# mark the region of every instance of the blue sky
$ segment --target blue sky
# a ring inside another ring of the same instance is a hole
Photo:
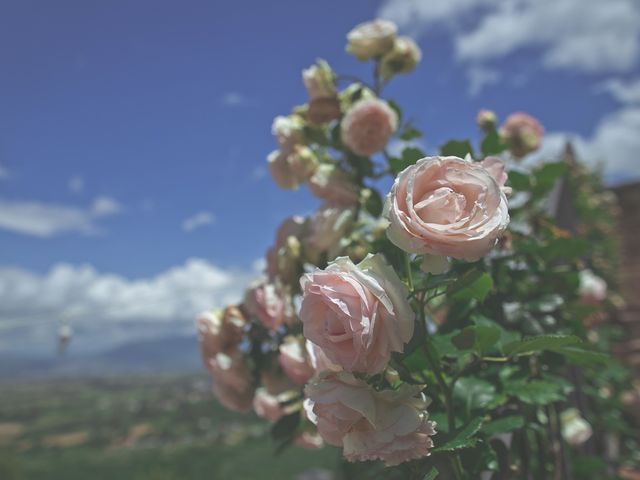
[[[431,152],[448,138],[477,138],[474,116],[480,107],[495,109],[501,118],[520,109],[539,117],[549,133],[543,152],[552,156],[569,132],[588,161],[603,160],[610,181],[628,181],[640,176],[640,167],[632,154],[640,144],[640,5],[634,0],[538,0],[326,1],[322,2],[238,0],[233,2],[148,0],[97,2],[59,0],[55,2],[7,0],[0,7],[0,105],[0,288],[0,330],[25,339],[25,344],[42,347],[62,317],[71,319],[80,331],[97,332],[89,317],[114,327],[110,339],[121,341],[139,334],[188,331],[194,308],[235,297],[271,242],[278,223],[289,214],[310,212],[319,203],[303,189],[295,193],[279,191],[265,169],[265,156],[276,147],[270,132],[272,118],[307,100],[299,73],[318,57],[326,58],[339,73],[366,75],[369,69],[344,53],[345,35],[355,24],[382,15],[398,22],[401,31],[416,37],[423,51],[423,62],[412,75],[396,78],[385,94],[399,102],[425,132],[424,146]],[[14,344],[0,342],[0,352]],[[137,303],[152,305],[145,312]]]

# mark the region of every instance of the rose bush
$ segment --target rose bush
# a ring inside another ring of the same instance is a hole
[[[284,190],[304,186],[321,201],[318,209],[306,217],[294,216],[282,223],[266,256],[265,277],[251,284],[241,304],[201,314],[197,322],[203,361],[213,378],[215,395],[228,409],[250,411],[273,423],[272,436],[279,449],[292,445],[316,450],[326,444],[340,448],[347,462],[341,467],[345,478],[435,479],[567,479],[572,469],[576,478],[611,478],[615,467],[640,463],[638,437],[633,435],[633,415],[620,410],[634,398],[629,372],[606,354],[617,333],[606,325],[621,301],[617,294],[610,196],[605,195],[598,177],[574,161],[545,163],[531,168],[513,162],[538,149],[545,131],[539,121],[525,113],[511,114],[500,128],[496,114],[483,108],[476,117],[480,140],[452,139],[428,154],[420,146],[421,131],[404,117],[399,105],[382,94],[388,82],[415,69],[423,55],[414,40],[397,36],[397,26],[384,19],[360,24],[347,35],[347,51],[361,61],[372,61],[373,80],[369,82],[338,74],[322,59],[301,73],[309,102],[274,120],[272,130],[278,149],[266,159],[274,180]],[[575,218],[562,218],[557,205],[557,191],[567,192]],[[617,445],[616,455],[602,445]]]

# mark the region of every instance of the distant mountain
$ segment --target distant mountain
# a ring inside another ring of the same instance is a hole
[[[202,368],[196,336],[171,336],[157,339],[131,342],[117,347],[113,349],[93,355],[70,355],[61,357],[35,358],[12,356],[0,356],[0,377],[7,378],[12,378],[46,376],[60,376],[107,375],[127,373],[147,373],[151,372],[166,373],[177,373],[196,372]]]

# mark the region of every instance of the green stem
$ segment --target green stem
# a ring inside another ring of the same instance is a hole
[[[404,254],[405,262],[405,266],[407,274],[409,287],[412,292],[414,288],[413,286],[413,282],[412,273],[411,262],[410,258],[408,254]]]

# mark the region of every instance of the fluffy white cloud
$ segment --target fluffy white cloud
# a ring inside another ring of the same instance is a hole
[[[474,64],[483,63],[506,56],[529,47],[535,47],[539,50],[543,66],[552,69],[572,69],[589,72],[627,71],[637,65],[640,52],[640,2],[635,0],[434,0],[427,2],[419,0],[386,0],[379,12],[380,16],[396,21],[400,26],[416,33],[444,27],[454,34],[454,45],[458,59]]]
[[[501,80],[501,75],[497,70],[475,65],[469,68],[467,72],[469,83],[468,92],[470,96],[476,96],[486,87],[497,83]]]
[[[189,233],[199,228],[209,225],[213,224],[215,221],[215,216],[213,213],[206,211],[201,211],[185,219],[182,223],[182,228],[184,231]]]
[[[619,102],[625,104],[636,104],[640,103],[640,78],[626,82],[619,79],[611,79],[599,85],[596,90],[599,91],[604,91],[609,93]]]
[[[88,235],[96,234],[101,231],[95,221],[99,218],[114,215],[122,210],[121,206],[114,200],[108,197],[97,197],[91,206],[87,208],[30,201],[17,201],[0,199],[0,228],[22,234],[44,238],[66,233],[73,232]]]
[[[117,342],[135,340],[141,337],[151,338],[162,334],[192,332],[195,315],[204,309],[222,306],[240,300],[245,287],[256,274],[255,272],[220,268],[203,259],[192,258],[182,265],[171,268],[153,277],[132,280],[116,274],[102,273],[89,265],[57,264],[43,275],[19,268],[0,268],[0,337],[10,334],[22,342],[18,347],[25,350],[41,347],[50,348],[60,321],[69,321],[83,343],[79,349],[89,350],[96,345],[104,347]]]

